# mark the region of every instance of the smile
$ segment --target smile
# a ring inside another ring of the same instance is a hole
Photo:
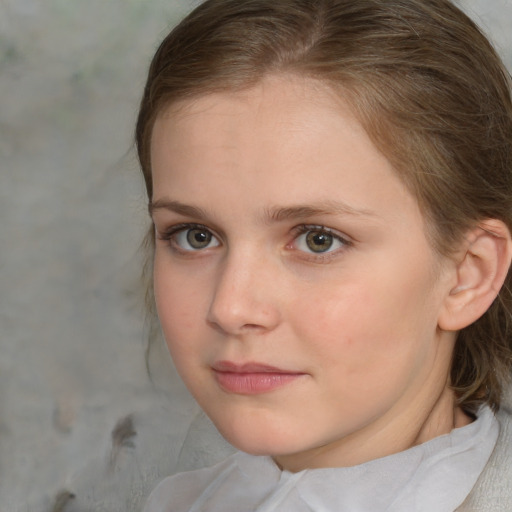
[[[305,375],[304,373],[289,371],[266,365],[255,363],[251,363],[239,365],[229,362],[221,362],[216,364],[212,367],[217,383],[225,392],[246,395],[255,395],[269,392],[282,387],[296,380]]]

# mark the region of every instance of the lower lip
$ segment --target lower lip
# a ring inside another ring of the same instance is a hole
[[[215,376],[218,383],[223,390],[232,393],[248,395],[255,395],[269,392],[287,385],[303,376],[303,374],[275,373],[271,372],[262,372],[246,373],[215,371]]]

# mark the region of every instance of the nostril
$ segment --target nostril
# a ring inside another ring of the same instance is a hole
[[[207,321],[208,326],[212,328],[214,330],[222,334],[226,334],[226,332],[217,321],[209,319]]]
[[[273,329],[277,322],[278,314],[266,305],[264,306],[254,301],[248,301],[244,304],[238,302],[234,307],[219,307],[219,303],[213,304],[208,315],[207,322],[211,327],[219,332],[235,335],[247,332],[262,332]]]
[[[266,261],[256,260],[253,252],[249,254],[245,252],[231,255],[230,260],[225,262],[218,277],[211,300],[207,317],[207,322],[217,330],[232,335],[237,335],[243,332],[250,332],[266,331],[274,327],[279,318],[276,297],[275,289],[266,283],[273,282],[269,273],[269,268]]]

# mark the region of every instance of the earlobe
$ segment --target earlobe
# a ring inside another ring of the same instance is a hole
[[[461,259],[456,268],[456,284],[451,289],[445,300],[444,306],[437,323],[441,329],[449,331],[457,331],[473,323],[485,313],[497,296],[505,280],[511,264],[512,256],[512,243],[510,231],[502,221],[495,219],[491,219],[483,222],[469,232],[466,241]]]

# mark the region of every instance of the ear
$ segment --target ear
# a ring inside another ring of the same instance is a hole
[[[457,259],[455,283],[445,300],[438,321],[438,326],[442,329],[448,331],[457,331],[473,323],[485,313],[497,296],[505,280],[511,264],[512,256],[512,243],[510,231],[502,221],[495,219],[490,219],[482,222],[467,234],[461,256]]]

